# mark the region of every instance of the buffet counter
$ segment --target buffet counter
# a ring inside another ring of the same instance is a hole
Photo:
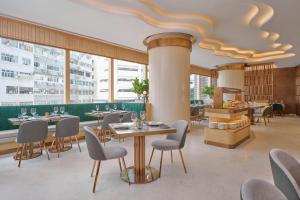
[[[207,144],[218,146],[226,148],[234,148],[244,141],[250,137],[250,121],[246,115],[248,112],[248,108],[234,109],[218,109],[208,108],[205,110],[205,114],[209,119],[209,126],[204,128],[204,142]]]

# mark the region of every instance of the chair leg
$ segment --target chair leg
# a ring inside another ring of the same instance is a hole
[[[159,175],[159,179],[161,176],[162,162],[163,160],[163,151],[161,151],[161,155],[160,164]]]
[[[182,153],[180,149],[179,150],[182,162],[184,169],[185,173],[187,173],[186,167],[184,161]]]
[[[129,187],[131,183],[130,182],[129,176],[127,168],[124,157],[120,158],[122,159],[123,166],[125,170],[127,176]]]
[[[153,147],[152,151],[148,165],[149,166],[150,166],[150,162],[151,163],[154,152],[155,149]]]
[[[96,186],[99,172],[100,166],[101,161],[98,161],[97,167],[96,174],[93,187],[93,193],[95,193]]]
[[[56,139],[54,138],[51,144],[50,149],[53,149],[53,145],[54,145]]]
[[[72,144],[73,146],[72,141],[72,137],[73,136],[69,137],[70,143],[71,148],[72,148]]]
[[[172,150],[170,151],[171,153],[171,161],[173,164],[173,157]]]
[[[42,142],[39,142],[40,149],[41,155],[43,153],[42,150],[43,150],[43,146]]]
[[[122,168],[120,158],[118,158],[118,161],[121,174],[122,172]]]
[[[46,152],[48,160],[50,160],[50,158],[48,150],[46,146],[46,144],[44,140],[43,142],[43,146]]]
[[[76,141],[80,152],[81,152],[81,149],[77,136],[75,136]]]
[[[267,125],[266,122],[266,118],[264,116],[264,121],[265,127]]]
[[[28,146],[26,143],[25,146],[25,156],[27,160],[28,158],[28,153],[29,155]]]
[[[15,157],[17,160],[18,156],[20,150],[20,146],[18,145]]]
[[[61,146],[60,142],[61,142],[59,138],[57,138],[56,140],[57,150],[58,155],[57,153],[57,155],[59,159],[61,147],[60,144]]]
[[[271,117],[267,117],[268,123],[270,123],[270,122],[269,118]]]
[[[25,145],[23,144],[22,143],[21,152],[19,159],[18,167],[20,168],[22,157],[24,151]]]
[[[94,173],[94,171],[96,164],[97,161],[94,161],[93,164],[92,172],[91,173],[91,177],[93,177]]]

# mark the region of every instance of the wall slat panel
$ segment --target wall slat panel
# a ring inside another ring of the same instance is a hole
[[[269,100],[269,101],[273,100],[273,71],[274,65],[271,63],[265,63],[267,64],[246,65],[245,68],[245,84],[244,82],[245,88],[245,101],[265,100]]]

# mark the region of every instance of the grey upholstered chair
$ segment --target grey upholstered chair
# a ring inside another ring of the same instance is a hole
[[[267,120],[269,124],[269,119],[272,115],[273,111],[273,107],[271,106],[269,106],[265,108],[261,113],[257,113],[253,114],[254,118],[257,118],[257,122],[259,122],[259,119],[262,118],[264,119],[264,123],[266,127],[267,123]]]
[[[72,148],[72,141],[73,137],[74,137],[76,141],[80,152],[81,152],[81,148],[78,141],[77,134],[79,134],[79,127],[80,119],[81,118],[73,116],[75,117],[71,117],[60,120],[56,125],[55,139],[52,143],[51,148],[53,148],[54,141],[56,144],[56,149],[59,157],[61,151],[64,151],[64,138],[69,138],[70,144]]]
[[[153,155],[155,149],[161,151],[161,158],[160,163],[159,178],[161,175],[162,162],[163,156],[163,152],[166,151],[170,151],[171,153],[171,160],[173,163],[173,159],[172,150],[179,150],[179,151],[184,169],[185,173],[187,173],[187,172],[183,157],[181,150],[184,147],[185,143],[188,126],[188,122],[184,120],[179,120],[177,121],[171,125],[171,127],[176,129],[177,130],[175,134],[171,134],[167,135],[166,139],[158,140],[154,141],[152,144],[153,148],[149,162],[148,166],[150,166]]]
[[[283,195],[281,191],[273,185],[263,180],[253,178],[248,180],[243,183],[240,190],[240,194],[241,200],[287,200],[287,198]]]
[[[131,117],[132,112],[128,112],[124,114],[121,121],[122,123],[131,122],[132,122]]]
[[[118,159],[121,173],[122,173],[122,167],[120,159],[122,160],[123,165],[125,172],[127,175],[129,186],[130,184],[127,169],[124,157],[128,154],[127,153],[126,149],[120,146],[116,146],[102,147],[102,146],[98,138],[92,129],[86,126],[85,125],[84,129],[88,151],[90,158],[94,160],[94,162],[92,170],[91,177],[93,177],[95,167],[97,167],[96,172],[93,188],[93,193],[95,193],[95,190],[101,161],[109,160],[114,159]]]
[[[278,187],[287,198],[289,200],[299,200],[300,194],[300,187],[299,189],[300,181],[300,165],[299,163],[296,159],[286,152],[279,149],[272,149],[269,154],[273,177],[275,185]]]
[[[29,144],[32,144],[29,148],[33,148],[33,144],[35,142],[40,142],[40,149],[42,154],[42,148],[44,148],[47,154],[48,160],[50,160],[49,154],[47,149],[45,145],[45,140],[47,139],[48,131],[48,124],[46,121],[40,120],[33,120],[35,121],[30,121],[22,123],[19,128],[16,142],[22,146],[17,148],[16,158],[20,158],[19,159],[18,167],[20,167],[23,154],[27,157],[27,148]],[[21,149],[21,153],[19,154],[20,149]],[[33,151],[33,149],[32,149],[28,151]]]
[[[107,141],[108,141],[107,136],[110,136],[111,138],[111,131],[109,127],[109,124],[112,123],[120,123],[120,114],[118,113],[111,113],[106,115],[105,115],[102,122],[101,126],[97,127],[97,133],[100,138],[100,141],[104,143],[104,146]]]

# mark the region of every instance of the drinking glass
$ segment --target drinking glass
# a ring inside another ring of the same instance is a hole
[[[116,112],[117,108],[117,104],[114,104],[113,108]]]
[[[109,111],[110,108],[108,104],[106,104],[105,107],[106,111]]]
[[[30,110],[32,116],[34,117],[36,114],[36,108],[31,108],[31,112]]]
[[[61,107],[60,108],[60,113],[63,115],[65,111],[65,107],[63,106]]]
[[[145,121],[145,111],[140,111],[140,117],[142,121]]]
[[[131,120],[134,122],[136,122],[137,118],[136,112],[132,112],[131,115]]]
[[[53,109],[55,114],[56,116],[58,112],[58,107],[55,106]]]
[[[100,105],[96,104],[96,111],[99,111],[99,106]]]
[[[26,116],[27,112],[27,109],[25,108],[21,108],[21,112],[22,116]]]
[[[124,110],[126,110],[125,104],[122,104],[121,106],[122,110],[126,111]]]

